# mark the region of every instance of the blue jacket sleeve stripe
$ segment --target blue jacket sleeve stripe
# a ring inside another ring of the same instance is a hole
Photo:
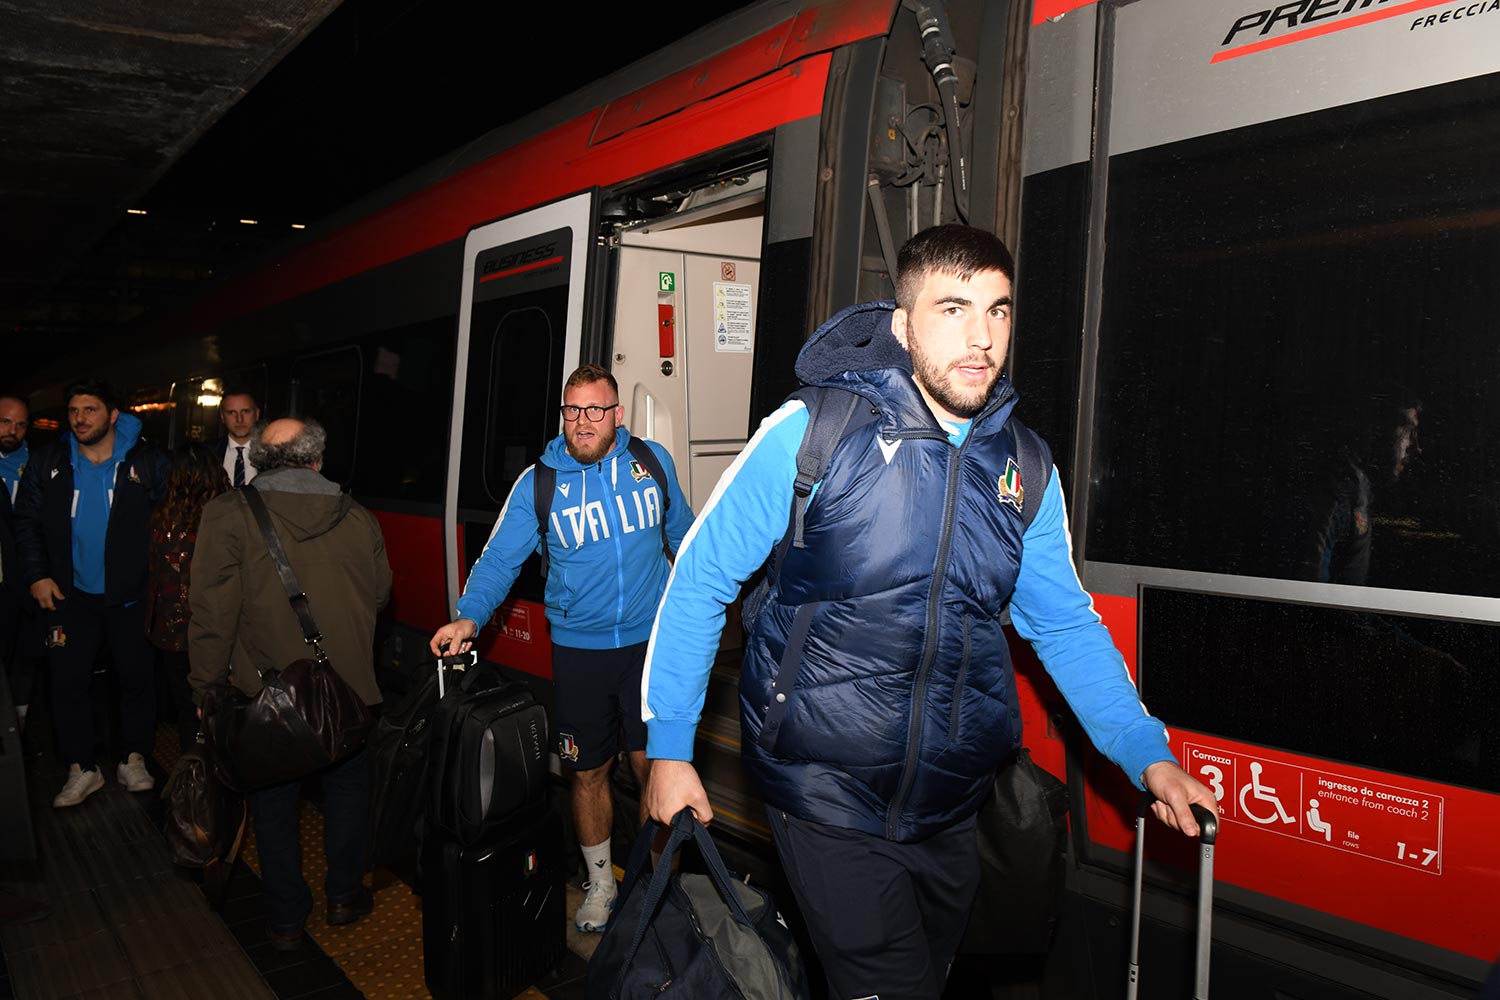
[[[486,625],[508,593],[527,557],[538,548],[540,541],[533,491],[534,465],[527,467],[517,479],[504,504],[483,550],[470,571],[463,594],[457,603],[458,617],[472,619],[480,629]]]
[[[1172,761],[1164,725],[1148,714],[1129,675],[1119,650],[1115,647],[1075,569],[1063,494],[1054,468],[1037,515],[1023,537],[1023,557],[1011,606],[1013,622],[1019,634],[1031,643],[1096,747],[1117,764],[1139,788],[1145,767],[1160,761]]]
[[[648,756],[654,759],[692,760],[694,736],[725,619],[725,607],[736,599],[741,585],[759,568],[786,531],[796,473],[795,459],[808,419],[804,403],[791,400],[769,416],[720,479],[700,516],[687,532],[670,575],[651,635],[642,680],[642,717],[648,725]]]

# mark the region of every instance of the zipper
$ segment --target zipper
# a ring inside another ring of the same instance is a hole
[[[616,616],[613,629],[613,634],[616,645],[620,643],[620,626],[623,620],[625,587],[624,578],[624,561],[622,540],[623,532],[623,524],[617,522],[612,533],[615,552],[616,577],[617,587]],[[602,490],[606,484],[610,487],[606,495],[613,501],[617,496],[612,477],[606,478],[603,474],[603,465],[602,460],[596,466]],[[605,502],[605,524],[614,517],[613,505]]]
[[[967,671],[969,667],[971,650],[970,617],[966,612],[962,618],[963,630],[962,659],[958,674],[954,692],[954,699],[949,736],[949,743],[957,742],[962,697]]]
[[[924,647],[915,678],[909,716],[907,743],[908,749],[898,790],[888,810],[886,825],[887,840],[896,840],[899,817],[914,781],[920,754],[920,738],[928,676],[937,653],[941,618],[939,606],[951,543],[958,482],[962,460],[972,436],[972,426],[960,449],[949,449],[948,457],[946,490],[942,527],[927,600],[927,624]]]

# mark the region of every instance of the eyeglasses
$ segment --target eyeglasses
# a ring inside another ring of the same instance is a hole
[[[564,420],[570,422],[577,421],[581,415],[586,415],[590,422],[598,422],[602,421],[606,412],[615,408],[619,403],[602,406],[595,405],[579,407],[575,405],[565,404],[560,407],[560,411]]]

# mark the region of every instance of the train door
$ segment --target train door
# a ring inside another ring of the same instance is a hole
[[[580,358],[586,273],[594,226],[592,193],[583,193],[474,229],[466,237],[444,511],[445,553],[448,607],[455,608],[466,572],[480,554],[518,476],[539,457],[546,442],[559,432],[562,380]],[[541,580],[531,559],[497,619],[483,630],[477,644],[481,657],[550,676],[549,638],[541,604]]]
[[[764,173],[753,190],[724,201],[633,227],[620,234],[614,332],[611,359],[631,433],[664,443],[676,461],[679,480],[695,511],[702,509],[719,477],[747,441],[756,300],[759,281]]]
[[[1494,375],[1500,204],[1492,168],[1500,150],[1500,4],[1280,4],[1160,0],[1151,4],[1098,3],[1032,29],[1016,375],[1024,398],[1077,400],[1077,412],[1023,411],[1052,441],[1073,500],[1075,551],[1097,607],[1138,673],[1144,703],[1167,724],[1177,758],[1220,798],[1217,935],[1230,979],[1288,998],[1469,996],[1500,948],[1495,837],[1500,794],[1500,588],[1497,577]],[[1118,917],[1134,793],[1080,738],[1070,753],[1076,835],[1088,954],[1102,957],[1101,982],[1125,964]],[[1152,846],[1162,885],[1177,888],[1188,845],[1161,834]],[[1159,930],[1189,918],[1164,890],[1146,916]]]

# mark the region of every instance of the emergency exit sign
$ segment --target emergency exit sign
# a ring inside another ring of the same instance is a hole
[[[672,272],[659,272],[659,291],[666,292],[670,292],[675,291],[675,274]]]

